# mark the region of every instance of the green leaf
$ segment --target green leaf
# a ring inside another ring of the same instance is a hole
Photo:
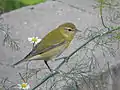
[[[25,6],[36,4],[41,3],[47,1],[45,0],[0,0],[0,10],[4,10],[4,12],[9,12],[9,11],[17,9],[22,7]]]
[[[32,5],[44,2],[47,0],[20,0],[20,2],[22,2],[24,4],[28,5]]]
[[[105,0],[97,0],[98,3],[105,3]]]
[[[119,40],[120,40],[120,32],[116,33],[116,34],[115,38]]]
[[[17,0],[0,0],[0,8],[4,10],[4,12],[8,12],[12,10],[17,9],[23,6],[26,6]]]

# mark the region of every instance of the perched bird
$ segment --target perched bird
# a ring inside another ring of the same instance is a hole
[[[50,71],[51,71],[51,70],[47,62],[47,61],[57,57],[68,47],[70,43],[73,39],[75,35],[76,32],[79,31],[73,23],[65,23],[59,26],[55,29],[50,32],[38,43],[26,57],[23,57],[25,58],[21,60],[14,64],[12,65],[15,66],[25,61],[30,60],[44,60],[45,63]]]

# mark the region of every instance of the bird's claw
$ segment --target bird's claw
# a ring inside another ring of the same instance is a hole
[[[65,62],[67,63],[69,59],[69,57],[64,57]]]

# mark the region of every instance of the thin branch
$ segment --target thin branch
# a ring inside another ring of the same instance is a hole
[[[105,25],[104,20],[102,15],[99,17],[101,17],[102,25],[109,30],[111,30]]]
[[[66,61],[67,63],[70,58],[71,57],[78,51],[85,46],[90,42],[96,38],[101,36],[99,35],[98,35],[94,37],[89,40],[77,49],[73,52],[67,57],[64,59],[64,62],[63,60],[55,70],[59,69]]]
[[[106,26],[104,22],[103,15],[102,10],[103,12],[103,7],[104,1],[102,0],[100,2],[100,8],[99,13],[100,11],[100,16],[102,23],[103,26],[109,30],[110,30],[110,28]]]
[[[10,34],[12,33],[9,32],[9,28],[8,25],[4,24],[1,24],[0,22],[0,31],[4,33],[5,34],[4,37],[3,44],[4,46],[7,45],[13,49],[14,50],[19,50],[20,48],[17,42],[12,38]]]
[[[35,90],[37,88],[46,81],[51,77],[52,77],[57,74],[60,74],[58,73],[60,72],[56,71],[52,73],[47,76],[36,86],[32,89],[30,90]]]
[[[25,80],[21,74],[20,72],[19,74],[24,83],[26,83],[26,81]]]

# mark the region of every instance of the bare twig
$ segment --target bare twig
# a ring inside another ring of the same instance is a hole
[[[25,80],[21,74],[20,72],[19,74],[24,83],[26,83],[26,81]]]
[[[47,76],[37,85],[33,88],[30,90],[35,90],[37,88],[46,81],[50,78],[56,75],[56,74],[60,74],[58,73],[60,72],[56,71],[52,73]]]
[[[13,49],[14,50],[19,50],[20,48],[18,44],[10,35],[9,29],[8,25],[0,23],[0,31],[2,31],[5,35],[4,36],[3,45],[7,45]]]

